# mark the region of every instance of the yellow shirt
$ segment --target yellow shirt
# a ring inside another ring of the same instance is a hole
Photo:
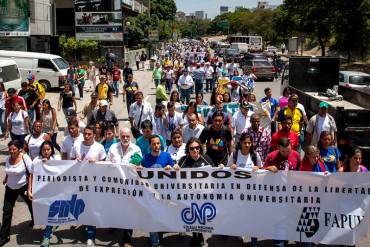
[[[104,100],[108,98],[108,92],[109,88],[108,84],[104,83],[105,84],[99,83],[97,87],[98,93],[97,91],[99,100]]]
[[[292,119],[292,123],[291,130],[295,132],[298,136],[300,136],[301,130],[301,125],[303,121],[303,115],[300,109],[298,108],[297,107],[292,110],[291,108],[287,107],[286,108],[282,110],[285,111],[282,113],[286,116],[290,116]]]

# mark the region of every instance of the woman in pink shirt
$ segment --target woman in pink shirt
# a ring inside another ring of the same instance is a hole
[[[291,93],[291,91],[289,87],[285,87],[287,88],[284,88],[282,95],[283,93],[283,95],[279,97],[279,101],[280,109],[282,109],[287,106],[288,106],[288,100]]]

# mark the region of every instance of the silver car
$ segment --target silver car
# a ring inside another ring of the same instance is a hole
[[[354,71],[340,71],[339,74],[339,84],[340,86],[344,86],[348,88],[369,88],[370,86],[370,75],[362,72]]]

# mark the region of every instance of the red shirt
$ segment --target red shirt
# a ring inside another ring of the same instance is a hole
[[[297,169],[300,165],[301,160],[298,152],[294,150],[291,150],[290,154],[286,157],[282,157],[280,154],[279,150],[276,150],[272,152],[267,155],[264,166],[265,168],[269,166],[276,166],[278,170],[297,170]]]
[[[325,166],[323,162],[319,160],[316,164],[312,165],[309,163],[308,159],[303,159],[302,163],[301,161],[301,166],[299,167],[299,171],[317,172],[325,172],[326,170]]]
[[[120,81],[121,73],[119,69],[115,69],[112,71],[113,81]]]
[[[27,110],[27,107],[25,101],[23,97],[16,95],[18,96],[13,97],[13,99],[7,98],[5,103],[6,113],[9,113],[13,111],[12,106],[16,102],[20,104],[21,108],[21,109],[26,110]]]
[[[290,140],[290,144],[291,142],[292,149],[297,150],[299,145],[299,140],[297,135],[294,131],[290,131],[289,133],[287,133],[281,130],[277,132],[276,132],[272,135],[272,139],[270,144],[272,149],[275,150],[279,149],[278,148],[278,140],[283,137],[291,139]]]

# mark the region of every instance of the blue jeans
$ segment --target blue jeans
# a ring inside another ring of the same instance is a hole
[[[35,117],[35,112],[34,108],[30,108],[27,112],[30,120],[31,126],[33,122]]]
[[[117,81],[113,81],[113,87],[115,91],[115,96],[118,97],[119,95],[119,82]]]
[[[257,243],[257,238],[253,237],[251,237],[251,247],[257,247],[258,241]]]
[[[159,234],[158,232],[151,232],[149,233],[150,237],[150,241],[151,245],[158,245],[160,241]]]
[[[53,230],[53,226],[47,225],[44,230],[43,236],[45,237],[43,238],[47,238],[50,239],[51,237],[52,232]]]
[[[194,80],[195,84],[195,94],[202,93],[203,93],[203,80],[194,79],[196,80]]]
[[[182,102],[186,102],[187,105],[190,101],[191,88],[187,89],[184,89],[180,88],[180,94],[181,100]]]
[[[214,79],[206,79],[206,90],[207,92],[212,91],[215,86],[214,83],[215,85]]]
[[[160,81],[160,79],[154,79],[155,87],[157,87],[159,85]]]
[[[285,247],[286,246],[285,241],[286,240],[273,240],[272,246],[275,247]]]
[[[96,235],[96,227],[94,226],[87,226],[87,238],[90,239],[94,240]]]
[[[167,91],[170,92],[171,92],[172,88],[172,86],[173,80],[171,79],[166,79],[166,85],[165,86]]]

